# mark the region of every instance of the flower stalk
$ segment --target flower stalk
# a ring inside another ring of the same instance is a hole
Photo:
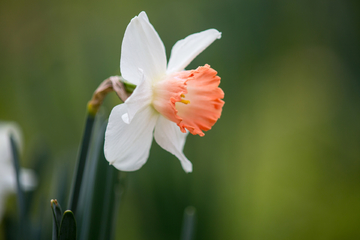
[[[95,116],[103,101],[106,95],[110,92],[115,91],[119,98],[124,102],[130,95],[134,90],[136,86],[136,85],[130,83],[120,76],[111,76],[102,82],[99,86],[95,91],[93,95],[91,100],[88,103],[88,113],[93,116]]]
[[[196,211],[195,207],[191,206],[189,206],[185,208],[184,212],[184,216],[182,229],[181,240],[190,240],[194,239],[195,228],[196,222]]]
[[[74,178],[69,202],[69,208],[75,215],[77,208],[81,186],[84,170],[89,148],[95,117],[107,94],[113,91],[115,91],[119,98],[124,101],[130,96],[131,92],[136,86],[132,84],[126,82],[122,77],[118,76],[112,76],[102,82],[99,86],[95,91],[91,99],[88,103],[87,108],[87,114],[86,123],[81,145]]]
[[[10,135],[10,140],[11,148],[13,156],[13,161],[15,172],[16,181],[17,197],[18,204],[19,210],[19,215],[20,229],[23,229],[23,231],[19,232],[19,236],[21,240],[24,236],[24,232],[27,226],[25,224],[26,220],[25,197],[23,189],[20,180],[20,161],[18,148],[15,142],[13,135]]]

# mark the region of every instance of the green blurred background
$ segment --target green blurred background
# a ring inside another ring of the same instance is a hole
[[[51,215],[49,200],[57,197],[49,186],[58,178],[70,182],[86,115],[86,105],[96,87],[107,77],[119,74],[120,46],[125,29],[131,18],[144,9],[165,44],[168,56],[174,43],[192,33],[214,27],[222,32],[222,39],[216,41],[190,64],[188,70],[209,63],[222,78],[221,86],[225,93],[225,104],[221,118],[204,137],[189,136],[184,151],[193,164],[194,172],[185,175],[177,159],[154,143],[147,163],[138,171],[127,174],[127,187],[118,215],[117,239],[138,240],[157,239],[162,240],[179,239],[184,208],[191,205],[197,208],[197,224],[196,239],[360,239],[360,60],[360,1],[321,0],[309,1],[262,0],[166,1],[162,0],[104,1],[22,1],[0,1],[0,119],[19,123],[23,130],[24,139],[23,166],[32,168],[38,156],[45,152],[47,178],[41,183],[33,203],[34,219]],[[106,117],[119,101],[114,93],[106,98],[102,112]],[[68,170],[66,174],[59,173],[65,166]]]

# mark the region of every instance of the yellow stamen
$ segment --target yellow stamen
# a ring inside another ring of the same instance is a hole
[[[189,100],[181,99],[180,102],[185,104],[189,104],[191,102]]]

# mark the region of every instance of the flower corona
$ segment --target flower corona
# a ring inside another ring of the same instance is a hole
[[[224,93],[218,86],[220,82],[220,77],[216,76],[217,72],[208,65],[205,66],[196,68],[196,70],[184,71],[173,74],[161,81],[155,84],[154,88],[153,106],[157,111],[171,121],[175,122],[179,126],[181,131],[185,133],[186,129],[191,133],[195,135],[205,136],[203,132],[209,130],[215,123],[221,114],[222,107],[224,103],[221,99],[224,97]]]

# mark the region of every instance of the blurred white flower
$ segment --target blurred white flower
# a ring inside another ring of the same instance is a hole
[[[145,12],[141,13],[132,19],[125,32],[122,44],[120,65],[122,77],[137,86],[131,96],[124,103],[114,107],[110,115],[105,137],[104,151],[106,159],[119,170],[132,171],[139,169],[147,160],[153,136],[158,144],[164,149],[175,155],[180,161],[184,170],[188,172],[192,172],[192,164],[183,153],[183,149],[187,132],[204,136],[203,131],[210,130],[220,116],[224,102],[220,99],[224,98],[224,93],[218,86],[220,82],[217,72],[208,65],[189,71],[184,71],[185,67],[199,54],[213,42],[221,37],[221,33],[215,29],[209,29],[189,36],[179,41],[173,46],[168,64],[167,63],[164,45],[148,18]]]
[[[14,166],[13,161],[13,157],[10,140],[10,135],[12,135],[20,151],[21,151],[22,147],[22,139],[21,132],[17,124],[9,122],[0,122],[0,221],[3,215],[7,196],[12,193],[16,193],[16,178]],[[37,184],[37,180],[35,174],[32,170],[21,168],[20,171],[20,181],[22,188],[26,191],[33,190]]]

